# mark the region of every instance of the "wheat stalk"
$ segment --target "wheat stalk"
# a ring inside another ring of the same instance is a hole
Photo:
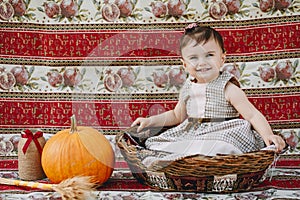
[[[75,176],[75,177],[67,179],[58,184],[51,184],[28,181],[17,180],[4,178],[0,178],[0,184],[29,187],[35,189],[39,189],[46,190],[55,191],[61,194],[63,200],[79,199],[78,200],[94,199],[92,192],[93,190],[94,192],[95,184],[91,182],[92,178],[88,176]]]

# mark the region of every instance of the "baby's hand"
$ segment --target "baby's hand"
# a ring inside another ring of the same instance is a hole
[[[277,135],[273,135],[268,138],[269,140],[269,142],[274,144],[276,148],[276,152],[279,153],[286,147],[286,144],[282,137],[281,137]]]
[[[138,118],[132,123],[131,127],[136,126],[138,126],[137,131],[138,132],[142,131],[144,128],[149,126],[151,121],[150,120],[149,118],[140,118],[142,117]]]

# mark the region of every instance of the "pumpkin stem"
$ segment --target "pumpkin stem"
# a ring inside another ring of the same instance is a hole
[[[77,126],[76,119],[75,115],[72,115],[71,118],[71,128],[70,133],[78,132],[77,131]]]

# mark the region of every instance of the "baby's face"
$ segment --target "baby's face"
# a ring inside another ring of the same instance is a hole
[[[190,75],[196,79],[198,83],[206,83],[211,81],[217,78],[219,74],[220,69],[223,65],[225,61],[225,55],[220,47],[213,38],[211,39],[204,44],[196,44],[196,41],[194,41],[182,48],[182,52],[183,64],[186,70]]]

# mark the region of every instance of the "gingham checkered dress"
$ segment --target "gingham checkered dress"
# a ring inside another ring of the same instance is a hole
[[[230,81],[237,85],[239,85],[234,76],[227,72],[222,72],[218,78],[206,85],[205,94],[204,94],[206,101],[205,103],[204,118],[237,118],[220,122],[194,123],[191,127],[188,119],[187,119],[179,125],[164,132],[158,136],[155,136],[147,139],[145,144],[147,149],[158,150],[166,152],[170,152],[170,154],[157,156],[157,158],[153,157],[144,163],[148,165],[156,159],[166,159],[166,160],[179,158],[187,155],[202,154],[212,156],[221,153],[219,154],[243,153],[258,150],[264,146],[264,142],[258,133],[251,129],[251,124],[246,120],[239,118],[239,114],[235,109],[225,98],[224,89],[227,83]],[[190,110],[193,110],[190,96],[190,90],[193,83],[189,80],[187,80],[180,93],[180,98],[186,102],[187,110],[187,114],[189,115]]]

